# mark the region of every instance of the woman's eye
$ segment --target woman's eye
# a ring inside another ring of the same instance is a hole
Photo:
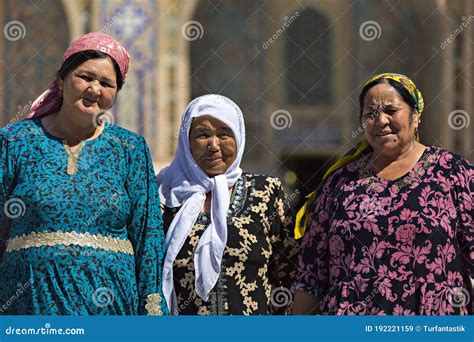
[[[84,75],[80,75],[78,76],[88,82],[92,81],[92,78],[88,76]]]
[[[367,118],[370,119],[374,119],[378,116],[378,112],[377,110],[373,110],[375,111],[368,112],[366,115]]]
[[[233,133],[230,131],[226,130],[226,131],[221,132],[219,136],[225,138],[233,137]]]
[[[110,83],[104,82],[103,81],[99,83],[102,85],[100,86],[105,87],[113,87]]]

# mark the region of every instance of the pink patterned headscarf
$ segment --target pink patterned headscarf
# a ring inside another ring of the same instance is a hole
[[[63,57],[62,63],[72,55],[78,52],[88,50],[94,50],[102,52],[111,57],[118,65],[124,82],[128,71],[129,63],[129,56],[125,48],[113,38],[106,34],[98,32],[92,32],[84,35],[74,41],[66,51]],[[47,90],[38,97],[33,103],[29,114],[23,119],[33,119],[60,111],[63,99],[62,93],[59,89],[59,79],[55,78]]]

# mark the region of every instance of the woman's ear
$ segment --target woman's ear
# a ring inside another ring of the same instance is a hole
[[[61,92],[63,91],[64,81],[60,76],[58,79],[58,87]]]
[[[413,114],[413,124],[416,130],[417,129],[418,129],[419,124],[420,120],[420,116],[418,111],[416,109]]]

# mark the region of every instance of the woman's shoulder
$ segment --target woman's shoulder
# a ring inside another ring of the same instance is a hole
[[[331,188],[335,187],[342,182],[342,183],[353,180],[354,178],[359,176],[363,170],[367,170],[368,166],[367,164],[370,151],[369,151],[355,159],[350,161],[338,168],[333,171],[322,181],[321,185],[325,188]]]
[[[122,145],[126,147],[134,148],[133,149],[144,142],[146,143],[144,138],[140,135],[122,127],[112,124],[108,124],[107,129],[103,133],[104,137],[110,139],[114,142]]]
[[[35,134],[41,133],[41,127],[37,124],[35,120],[25,120],[20,122],[9,123],[5,126],[0,129],[0,135],[2,139],[6,139],[10,141],[16,141],[23,140],[27,137],[29,137]]]
[[[108,133],[113,134],[119,137],[123,137],[126,138],[140,140],[144,138],[140,135],[132,131],[114,124],[106,124],[108,125],[107,130]]]
[[[453,171],[461,169],[459,168],[469,169],[473,169],[472,163],[458,154],[455,153],[446,149],[435,146],[427,145],[426,148],[425,153],[427,156],[429,162],[436,165],[445,170],[451,173]]]

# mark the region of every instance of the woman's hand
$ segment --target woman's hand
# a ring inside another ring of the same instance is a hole
[[[311,294],[299,290],[295,290],[294,297],[292,312],[293,315],[316,315],[319,311],[319,299]]]

